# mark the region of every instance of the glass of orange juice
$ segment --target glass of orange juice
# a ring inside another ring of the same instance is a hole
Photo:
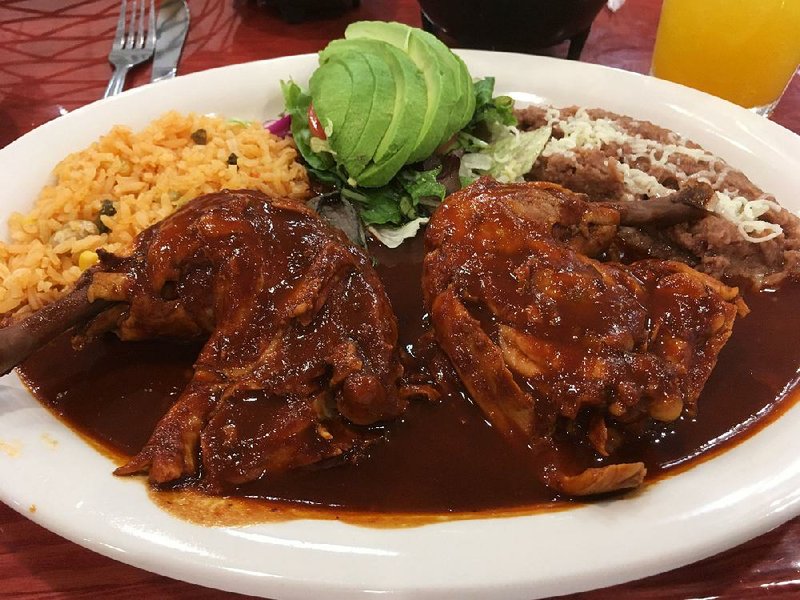
[[[652,75],[693,87],[724,98],[767,116],[771,113],[800,64],[800,0],[664,0],[653,56]]]

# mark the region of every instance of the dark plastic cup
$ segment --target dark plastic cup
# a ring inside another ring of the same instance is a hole
[[[565,41],[570,40],[568,57],[577,59],[587,38],[592,22],[607,0],[418,0],[421,7],[424,27],[451,45],[459,47],[532,53],[551,47]]]

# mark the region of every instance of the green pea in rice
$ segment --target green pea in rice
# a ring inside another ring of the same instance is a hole
[[[31,211],[26,214],[14,213],[9,220],[9,243],[0,243],[0,315],[16,319],[32,312],[62,296],[96,258],[95,251],[101,247],[113,252],[124,252],[139,232],[164,218],[186,202],[200,195],[225,189],[257,189],[273,196],[303,199],[308,196],[308,181],[291,140],[279,138],[264,130],[259,123],[228,121],[219,117],[169,112],[138,132],[118,125],[87,149],[71,154],[55,167],[56,184],[43,189]],[[111,200],[116,213],[99,215],[103,200]],[[191,135],[205,129],[205,141],[202,135]]]

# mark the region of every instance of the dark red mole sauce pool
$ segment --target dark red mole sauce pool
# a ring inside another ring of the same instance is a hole
[[[537,480],[528,451],[511,448],[485,421],[478,409],[459,391],[437,403],[415,402],[401,421],[388,427],[388,438],[370,447],[368,455],[359,462],[326,469],[299,470],[229,490],[231,496],[265,499],[334,512],[413,514],[499,513],[551,504],[561,499]],[[789,393],[799,377],[800,349],[794,334],[800,331],[800,283],[787,283],[779,290],[745,295],[752,314],[738,321],[699,400],[697,419],[684,419],[649,433],[644,439],[630,440],[614,457],[615,462],[644,460],[651,480],[746,437],[790,404]],[[70,425],[111,452],[130,456],[137,452],[191,375],[191,366],[200,346],[165,342],[123,343],[110,336],[80,351],[74,351],[65,335],[23,363],[19,372],[38,398]],[[399,319],[400,345],[414,353],[412,345],[424,330],[420,284],[422,244],[421,236],[395,250],[372,246],[373,256]]]

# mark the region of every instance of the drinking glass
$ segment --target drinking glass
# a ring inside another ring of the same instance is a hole
[[[800,0],[664,0],[655,45],[651,73],[656,76],[699,89],[726,99],[766,116],[771,113],[800,64]]]

